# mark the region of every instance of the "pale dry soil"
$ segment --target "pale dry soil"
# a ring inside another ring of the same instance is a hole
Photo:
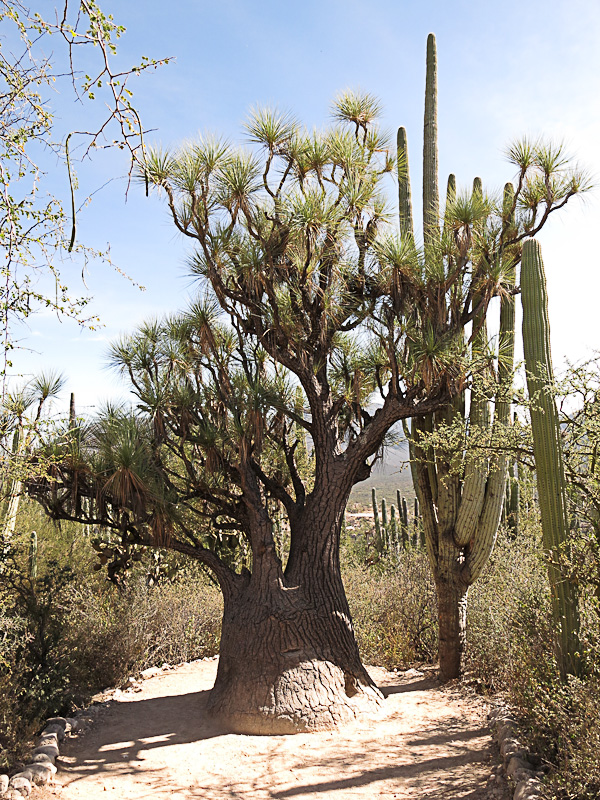
[[[190,800],[304,800],[311,797],[326,800],[392,798],[418,800],[484,800],[486,780],[491,770],[491,737],[485,719],[486,705],[476,697],[465,695],[455,687],[440,687],[431,673],[391,673],[377,667],[369,670],[387,698],[380,719],[362,721],[335,731],[280,736],[252,736],[227,733],[205,714],[204,705],[216,673],[216,660],[192,662],[144,682],[142,692],[121,694],[100,714],[94,727],[85,735],[62,743],[57,785],[43,793],[45,798],[57,796],[64,800],[162,800],[169,797]]]

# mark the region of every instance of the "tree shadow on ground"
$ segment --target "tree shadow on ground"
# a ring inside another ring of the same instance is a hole
[[[446,691],[428,677],[381,687],[390,705],[390,714],[380,722],[332,732],[325,735],[305,734],[281,736],[247,737],[231,734],[205,713],[208,690],[113,703],[101,714],[97,725],[80,743],[76,740],[62,750],[67,758],[73,753],[76,763],[60,765],[67,784],[74,788],[76,798],[87,797],[86,779],[95,776],[104,786],[106,800],[117,796],[132,800],[178,800],[299,800],[319,798],[330,800],[388,798],[423,800],[479,800],[485,797],[484,785],[490,744],[489,730],[466,720],[457,708],[441,719],[430,716],[420,721],[415,729],[405,725],[399,734],[398,720],[402,720],[409,702],[420,708],[442,700]],[[413,692],[406,701],[394,696]],[[429,689],[429,696],[415,694]]]

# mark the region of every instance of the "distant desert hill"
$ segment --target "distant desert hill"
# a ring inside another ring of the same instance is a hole
[[[385,497],[388,506],[392,504],[397,505],[396,493],[398,489],[403,497],[413,500],[414,492],[408,459],[408,442],[403,439],[396,444],[385,449],[383,457],[373,468],[370,478],[358,484],[353,488],[349,502],[349,506],[371,507],[371,497],[372,487],[376,488],[378,501]]]

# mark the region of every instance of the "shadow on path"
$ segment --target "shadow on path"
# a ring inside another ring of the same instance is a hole
[[[145,682],[142,696],[122,697],[100,713],[96,725],[86,736],[66,743],[60,771],[71,800],[243,800],[359,800],[409,800],[484,800],[490,739],[489,731],[461,696],[440,687],[435,679],[417,677],[404,681],[401,676],[382,673],[381,688],[387,699],[385,717],[339,730],[283,736],[244,736],[231,734],[205,713],[215,666],[198,665]]]

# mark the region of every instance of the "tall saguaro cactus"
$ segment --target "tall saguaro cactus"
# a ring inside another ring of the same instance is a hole
[[[461,395],[444,413],[415,420],[412,425],[411,448],[411,467],[422,514],[425,542],[437,589],[440,642],[439,653],[441,675],[448,679],[459,675],[465,636],[467,595],[469,586],[479,577],[493,547],[501,514],[506,471],[505,458],[497,457],[482,464],[461,454],[449,456],[424,445],[423,441],[441,429],[464,418],[465,400]],[[457,202],[456,178],[449,175],[443,231],[440,231],[437,130],[437,58],[435,37],[428,36],[423,158],[423,222],[425,274],[436,274],[436,262],[443,261],[446,248],[445,276],[467,259],[465,251],[471,243],[478,220],[473,219],[469,225],[458,225],[451,212]],[[480,270],[480,286],[473,293],[471,311],[475,333],[473,348],[485,349],[487,344],[484,271],[486,265],[476,265]],[[473,389],[470,409],[472,430],[477,430],[479,436],[490,427],[489,398]],[[471,197],[467,201],[469,212],[484,206],[482,183],[476,178]],[[500,336],[514,341],[514,319],[503,310]],[[400,228],[405,230],[412,221],[412,211],[400,202]],[[449,298],[437,287],[437,303],[449,314],[453,298]],[[495,427],[506,422],[509,407],[505,404],[496,415]],[[503,379],[512,373],[512,349],[507,359],[505,354]],[[399,134],[398,141],[402,143],[404,158],[407,153],[406,136]],[[400,187],[399,198],[410,198],[410,189]],[[505,295],[501,308],[512,305],[512,297]],[[453,239],[457,252],[448,249],[448,241]],[[406,170],[404,182],[410,181]],[[466,461],[461,472],[460,461]]]
[[[502,199],[497,202],[487,197],[480,179],[476,177],[470,192],[458,191],[454,174],[449,177],[443,216],[439,208],[437,95],[437,57],[435,37],[428,36],[423,151],[423,247],[421,253],[422,292],[427,296],[430,311],[417,333],[411,332],[407,347],[425,382],[445,360],[462,361],[465,372],[464,388],[444,410],[413,419],[408,434],[412,476],[421,511],[427,551],[437,589],[438,603],[440,673],[446,680],[459,675],[466,632],[466,607],[469,587],[481,574],[493,549],[502,513],[508,467],[507,456],[497,444],[510,429],[510,401],[514,354],[515,321],[514,310],[515,274],[523,240],[538,233],[552,211],[586,186],[574,170],[569,175],[570,183],[554,173],[566,164],[556,151],[542,143],[516,142],[509,150],[509,159],[517,168],[516,189],[508,182]],[[401,128],[398,133],[399,193],[399,226],[403,243],[414,234],[408,170],[405,165],[408,152],[406,132]],[[489,327],[500,329],[496,345],[488,340],[488,320],[494,307],[488,304],[493,296],[500,298],[500,320]],[[452,326],[456,318],[471,324],[470,332]]]
[[[569,525],[567,509],[566,486],[558,414],[552,390],[553,381],[546,283],[540,245],[532,239],[524,243],[522,256],[521,283],[523,314],[523,344],[529,396],[531,401],[531,421],[538,493],[541,517],[544,548],[547,555],[554,621],[557,632],[557,657],[562,674],[578,674],[580,666],[579,621],[577,594],[574,585],[562,574],[559,563],[560,551],[568,539]]]
[[[429,34],[427,41],[426,82],[424,122],[423,159],[423,211],[424,237],[426,246],[429,241],[434,242],[439,230],[439,204],[437,118],[437,52],[434,34]]]

